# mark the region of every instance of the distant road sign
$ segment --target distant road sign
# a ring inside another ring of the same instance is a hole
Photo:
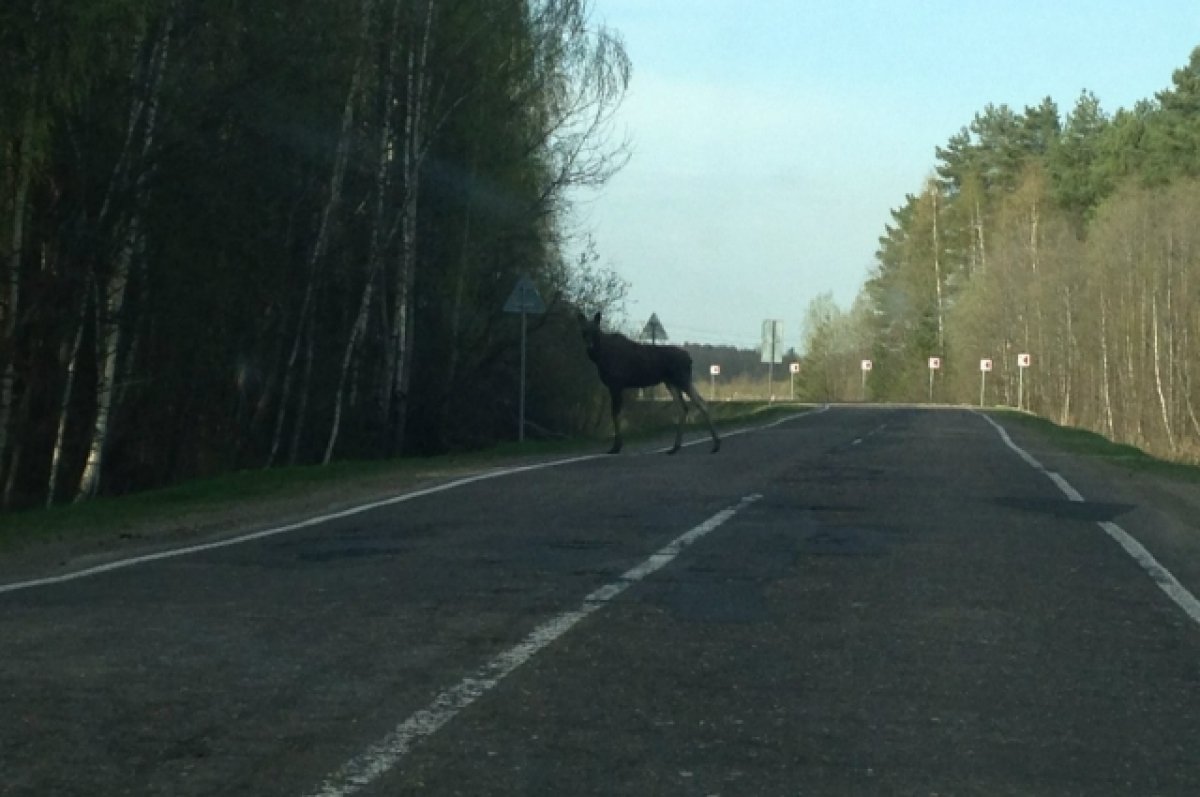
[[[932,370],[936,370],[940,369],[941,365],[941,357],[930,357],[928,363],[928,367]]]
[[[642,339],[647,339],[654,343],[667,340],[668,336],[666,331],[657,317],[656,313],[653,313],[642,330]]]
[[[989,372],[993,370],[993,363],[992,359],[986,358],[980,360],[980,370],[983,372]]]
[[[800,373],[800,365],[797,361],[789,364],[790,373],[795,374]]]
[[[861,362],[861,370],[865,372],[871,371],[873,367],[873,362],[869,359],[863,359]]]
[[[776,319],[765,319],[762,324],[761,351],[761,362],[773,364],[782,362],[783,350],[782,340],[783,336],[783,321]]]
[[[527,276],[522,276],[518,281],[503,308],[504,312],[511,313],[545,314],[545,305],[531,279]]]
[[[1018,355],[1017,361],[1018,367],[1023,368],[1030,367],[1031,363],[1031,355],[1026,353]]]
[[[721,367],[717,364],[712,364],[714,365],[710,365],[710,375],[714,376],[719,375],[721,371]]]

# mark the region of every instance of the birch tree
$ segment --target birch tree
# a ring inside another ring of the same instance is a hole
[[[307,345],[310,358],[312,342],[312,315],[320,282],[320,270],[331,240],[336,214],[342,202],[343,187],[350,155],[352,136],[367,66],[367,47],[373,7],[373,0],[361,0],[359,49],[346,91],[326,195],[320,211],[316,232],[308,252],[304,269],[305,288],[296,323],[296,329],[283,373],[283,379],[270,451],[266,463],[267,468],[274,464],[281,445],[285,420],[290,405],[296,377],[296,365],[302,349]],[[296,413],[291,457],[293,461],[302,429],[307,398],[308,382],[306,378],[302,383],[302,397]],[[305,373],[311,373],[311,362],[309,358]]]
[[[96,410],[88,452],[76,495],[76,501],[91,497],[96,491],[100,481],[116,393],[122,330],[125,320],[125,302],[135,255],[142,247],[141,215],[146,204],[150,155],[153,148],[161,94],[175,18],[175,8],[173,3],[165,13],[148,42],[140,43],[129,79],[131,102],[124,146],[114,170],[108,198],[99,215],[104,222],[112,203],[120,201],[120,194],[127,192],[129,207],[114,228],[123,230],[110,274],[101,281],[102,295],[98,305]]]

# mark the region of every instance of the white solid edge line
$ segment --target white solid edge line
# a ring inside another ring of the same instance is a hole
[[[234,546],[353,516],[368,511],[405,502],[478,482],[515,474],[607,457],[607,454],[589,454],[557,460],[490,471],[330,513],[315,516],[292,523],[210,542],[169,549],[118,560],[70,572],[24,580],[0,585],[0,594],[73,581],[143,564]],[[789,421],[827,411],[830,407],[826,405],[820,409],[797,414],[759,427],[747,427],[727,433],[726,437],[774,427]],[[709,438],[701,438],[684,444],[688,446],[698,444]]]
[[[347,797],[365,787],[395,768],[420,740],[433,734],[494,687],[504,678],[567,632],[587,616],[601,609],[628,588],[670,563],[687,547],[724,524],[742,509],[760,499],[762,495],[752,494],[682,534],[617,579],[585,596],[579,607],[559,614],[535,628],[524,640],[497,655],[462,681],[438,694],[428,705],[401,722],[388,734],[326,778],[311,797]]]
[[[1098,520],[1097,525],[1125,551],[1130,557],[1134,559],[1167,596],[1181,608],[1193,622],[1200,625],[1200,601],[1136,539],[1115,522]],[[1084,502],[1085,498],[1059,474],[1048,470],[1035,458],[1016,444],[1001,425],[985,414],[972,410],[983,418],[996,429],[1004,443],[1035,469],[1046,475],[1073,502]]]
[[[0,594],[41,586],[63,583],[133,566],[242,544],[349,517],[376,509],[401,503],[474,483],[517,473],[525,472],[606,457],[603,453],[576,457],[490,471],[333,512],[312,517],[296,522],[211,542],[170,549],[119,560],[71,572],[0,585]]]

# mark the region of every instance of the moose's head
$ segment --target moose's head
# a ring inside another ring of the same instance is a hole
[[[581,334],[589,356],[594,359],[595,348],[601,332],[600,328],[601,312],[596,312],[590,322],[582,313],[577,310],[576,315],[581,328]]]

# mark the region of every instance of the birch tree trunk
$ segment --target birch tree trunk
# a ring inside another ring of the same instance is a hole
[[[5,453],[8,446],[8,431],[11,425],[16,379],[17,337],[17,321],[20,312],[21,264],[24,247],[24,233],[29,191],[33,169],[35,146],[34,141],[35,125],[39,103],[41,71],[35,64],[30,79],[29,103],[21,125],[20,151],[13,198],[10,246],[6,291],[0,298],[0,355],[3,359],[3,369],[0,373],[0,477],[4,474]],[[31,10],[35,24],[42,19],[42,0],[35,0]],[[9,473],[10,481],[14,474]]]
[[[11,230],[11,250],[9,257],[6,293],[0,307],[0,352],[4,361],[3,370],[0,374],[0,475],[5,473],[4,462],[8,444],[8,431],[11,424],[16,380],[16,374],[18,317],[20,312],[21,266],[24,244],[24,234],[29,190],[34,159],[34,126],[36,114],[38,80],[36,71],[33,80],[33,94],[23,122]]]
[[[376,276],[374,270],[370,270],[360,300],[358,312],[352,327],[344,350],[334,402],[334,412],[330,432],[321,464],[329,464],[339,436],[345,390],[353,362],[355,351],[366,330],[373,294],[373,288]]]
[[[1029,252],[1031,271],[1029,289],[1033,299],[1034,331],[1035,344],[1031,339],[1027,323],[1026,330],[1026,346],[1035,345],[1044,358],[1048,352],[1045,343],[1045,331],[1046,327],[1043,303],[1043,282],[1045,278],[1044,269],[1041,268],[1040,230],[1040,199],[1035,196],[1030,209]],[[1050,400],[1048,396],[1044,405],[1042,400],[1041,391],[1034,389],[1043,381],[1030,372],[1026,387],[1027,407],[1033,409],[1035,397],[1039,407],[1046,406],[1049,412]]]
[[[310,393],[314,356],[314,343],[313,319],[310,313],[309,327],[305,336],[305,360],[298,405],[289,449],[288,464],[293,466],[297,462],[307,416],[307,406]]]
[[[940,258],[939,222],[938,191],[937,184],[931,180],[929,186],[932,205],[932,230],[933,264],[934,269],[938,336],[938,354],[945,356],[945,338],[942,281]]]
[[[460,250],[457,260],[457,270],[455,274],[448,333],[450,347],[443,384],[443,392],[447,394],[452,389],[457,376],[461,354],[462,319],[465,297],[474,200],[474,191],[468,188],[468,192]]]
[[[5,479],[2,504],[5,509],[13,507],[13,497],[15,492],[17,475],[19,470],[25,443],[23,439],[17,438],[12,448],[8,475]],[[18,421],[28,420],[32,393],[28,391],[24,391],[17,414]]]
[[[423,126],[429,84],[427,65],[433,22],[434,0],[428,0],[418,45],[409,50],[403,139],[401,146],[403,197],[399,222],[400,254],[395,280],[394,303],[389,340],[388,363],[385,385],[387,390],[386,413],[390,427],[388,454],[400,453],[404,445],[413,354],[415,283],[417,259],[417,231],[420,171],[425,153]]]
[[[974,228],[978,249],[978,264],[980,272],[986,272],[987,270],[984,223],[979,200],[976,196],[974,204]]]
[[[1196,446],[1195,441],[1200,441],[1200,420],[1197,416],[1191,397],[1193,391],[1189,359],[1185,356],[1182,362],[1183,372],[1181,376],[1187,414],[1195,439],[1193,446],[1193,455],[1198,452]],[[1190,334],[1187,326],[1184,326],[1182,346],[1185,353],[1189,351],[1188,346]]]
[[[1115,439],[1115,430],[1110,389],[1110,379],[1107,322],[1107,304],[1104,292],[1101,288],[1100,299],[1100,307],[1101,329],[1100,336],[1102,367],[1102,399],[1105,425],[1110,439]]]
[[[131,142],[134,132],[140,125],[142,137],[137,175],[132,184],[132,205],[119,251],[104,289],[103,305],[98,305],[98,328],[97,407],[87,456],[75,500],[85,500],[95,494],[101,478],[105,448],[110,435],[110,419],[113,411],[126,297],[134,255],[142,249],[140,213],[146,202],[147,169],[145,165],[154,140],[158,108],[174,23],[175,8],[173,4],[167,11],[159,36],[151,50],[143,78],[134,84],[134,105],[126,140]],[[121,179],[120,164],[113,181]],[[126,175],[132,172],[133,164],[129,160]],[[110,197],[115,194],[110,184]]]
[[[56,495],[69,417],[69,410],[73,392],[75,378],[78,368],[78,360],[89,307],[90,290],[85,290],[79,317],[79,321],[67,362],[65,382],[59,408],[59,416],[54,446],[52,452],[50,471],[47,488],[46,507],[52,506]]]
[[[1063,347],[1063,354],[1064,360],[1062,367],[1060,425],[1070,425],[1074,360],[1073,353],[1078,347],[1074,329],[1073,318],[1072,296],[1069,285],[1063,287],[1063,305],[1066,328],[1066,335]]]
[[[394,69],[395,47],[400,16],[400,0],[395,1],[392,11],[392,22],[380,78],[380,99],[383,109],[377,146],[374,182],[374,196],[366,272],[366,276],[357,314],[350,331],[343,354],[334,403],[334,415],[322,462],[327,465],[331,460],[339,436],[346,386],[353,366],[356,349],[365,335],[373,301],[376,280],[382,269],[386,203],[391,182],[389,178],[392,156],[391,146],[393,134],[393,110],[395,103]]]
[[[1185,317],[1180,324],[1181,333],[1179,362],[1181,387],[1184,397],[1185,410],[1195,438],[1191,447],[1191,455],[1196,456],[1200,451],[1200,421],[1197,417],[1192,400],[1191,357],[1191,322],[1184,310]],[[1188,296],[1188,271],[1185,267],[1180,291],[1184,296]]]
[[[1159,326],[1157,304],[1157,296],[1152,296],[1151,309],[1153,367],[1156,387],[1162,419],[1170,453],[1174,455],[1176,451],[1176,444],[1172,426],[1170,409],[1164,391],[1160,361]]]
[[[295,377],[295,371],[306,329],[309,325],[318,282],[318,267],[326,252],[335,211],[340,204],[358,98],[361,91],[366,65],[365,54],[371,15],[372,0],[363,0],[360,10],[362,23],[360,40],[362,44],[353,72],[343,108],[338,141],[336,145],[328,196],[322,209],[318,230],[307,261],[307,282],[293,342],[285,368],[270,451],[264,467],[274,466],[282,440],[284,423],[291,398]],[[297,418],[297,426],[302,420]]]

